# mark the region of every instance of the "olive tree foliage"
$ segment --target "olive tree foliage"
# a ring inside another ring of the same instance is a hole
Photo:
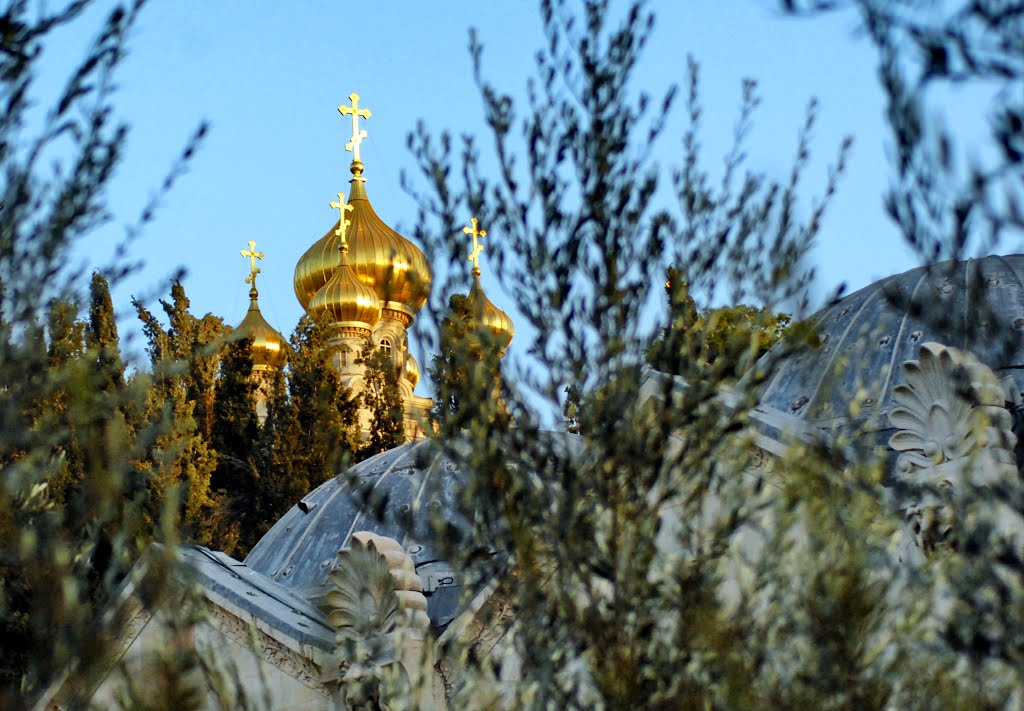
[[[155,609],[167,590],[172,560],[147,544],[155,539],[174,544],[180,488],[171,487],[163,501],[153,502],[151,482],[166,477],[175,456],[158,445],[169,424],[145,418],[149,381],[142,377],[125,380],[108,288],[131,270],[122,250],[104,277],[90,279],[76,247],[114,219],[104,201],[124,149],[127,128],[114,109],[114,79],[142,2],[118,4],[104,12],[98,33],[51,101],[36,83],[52,33],[85,23],[90,2],[36,3],[11,0],[0,3],[0,306],[0,644],[0,708],[82,707],[98,675],[109,669],[128,610],[118,600],[119,590],[145,590],[138,599]],[[206,129],[201,125],[135,221],[127,223],[125,247],[151,221],[163,196],[183,170]],[[150,701],[150,707],[183,708],[178,695]],[[153,671],[173,675],[174,669],[164,666]]]
[[[684,289],[722,294],[769,309],[804,299],[809,275],[802,259],[820,229],[850,144],[844,141],[816,199],[801,199],[816,106],[795,133],[795,158],[790,173],[777,178],[747,167],[747,142],[758,100],[755,83],[743,83],[733,143],[719,172],[709,168],[702,152],[698,70],[691,61],[683,95],[686,130],[674,145],[662,134],[677,91],[649,94],[636,68],[655,21],[645,4],[633,3],[617,19],[604,1],[541,1],[545,37],[524,108],[484,78],[482,49],[474,36],[470,45],[494,154],[482,161],[478,139],[465,136],[457,152],[450,137],[420,128],[409,139],[427,187],[412,187],[423,209],[417,234],[432,254],[450,256],[449,278],[466,279],[456,230],[472,214],[488,229],[491,263],[515,304],[521,342],[512,345],[502,394],[504,418],[494,417],[493,388],[469,382],[457,418],[438,418],[438,442],[466,471],[459,514],[446,525],[451,555],[477,583],[496,579],[513,617],[484,623],[508,627],[502,639],[508,658],[451,635],[449,654],[464,657],[467,671],[452,679],[455,707],[483,707],[500,698],[511,708],[850,708],[913,707],[912,699],[969,699],[980,677],[943,681],[953,659],[918,653],[930,632],[916,603],[931,593],[889,598],[884,583],[902,577],[889,548],[896,520],[879,487],[879,463],[826,444],[801,447],[780,462],[784,478],[750,475],[756,455],[746,416],[770,364],[750,370],[737,388],[735,361],[707,369],[686,384],[645,371],[643,354],[653,335],[644,317],[672,265],[680,273],[669,303],[685,302]],[[563,391],[587,404],[575,413],[578,436],[544,433],[545,413],[559,411]],[[670,353],[700,353],[704,341],[697,329],[668,329]],[[499,684],[499,667],[513,657],[516,682]],[[753,363],[759,339],[729,357]],[[813,337],[796,335],[786,347],[813,347]],[[638,398],[642,383],[654,384],[653,398]],[[667,182],[675,200],[658,189]]]
[[[783,0],[780,4],[789,14],[808,15],[842,10],[856,15],[864,35],[876,50],[878,76],[886,99],[892,178],[883,198],[891,219],[924,262],[1004,251],[1019,251],[1024,229],[1024,32],[1024,4],[999,0],[959,0],[952,2],[893,0]],[[949,581],[942,595],[953,613],[935,633],[945,642],[939,656],[977,684],[978,706],[1011,697],[1019,706],[1024,687],[1024,549],[1019,538],[1008,536],[995,511],[1008,511],[1018,519],[1024,516],[1024,496],[1019,485],[984,487],[962,485],[954,492],[940,492],[955,523],[938,555],[932,555],[920,575],[919,585]],[[965,337],[981,340],[1007,357],[1019,353],[1019,332],[989,303],[986,284],[971,285],[966,296],[973,308]],[[1020,440],[1020,393],[1009,393],[1007,405],[1016,413],[1015,433]],[[922,315],[939,325],[946,323],[947,314],[926,312]],[[983,128],[971,129],[962,117],[984,118]]]

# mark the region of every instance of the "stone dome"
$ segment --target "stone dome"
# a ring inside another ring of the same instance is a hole
[[[886,441],[889,424],[884,415],[894,408],[893,389],[900,381],[899,367],[904,361],[916,359],[921,344],[932,341],[972,352],[999,376],[1009,397],[1018,405],[1024,395],[1024,254],[944,262],[914,269],[876,282],[823,308],[810,319],[820,340],[818,346],[787,355],[788,344],[780,341],[760,363],[776,365],[763,389],[758,406],[761,411],[779,411],[829,431],[867,422],[869,431],[874,430],[879,443]],[[851,416],[850,403],[860,402],[860,411]]]
[[[353,533],[367,531],[396,539],[410,556],[423,583],[431,624],[438,628],[446,626],[458,612],[465,586],[481,584],[441,558],[443,532],[435,525],[439,519],[457,531],[468,530],[456,513],[461,484],[469,474],[440,452],[436,440],[425,439],[401,445],[359,463],[315,489],[289,510],[255,546],[244,561],[245,565],[323,609],[338,550],[350,546]],[[549,446],[564,449],[571,457],[585,456],[579,436],[563,432],[542,432],[537,434]]]
[[[338,549],[349,546],[353,533],[366,530],[393,538],[399,542],[412,559],[423,582],[431,624],[442,627],[454,616],[462,589],[463,578],[441,558],[438,536],[431,523],[439,513],[453,525],[459,467],[437,453],[436,443],[428,439],[402,445],[361,462],[312,491],[286,513],[255,546],[244,561],[246,565],[318,605],[323,605]]]

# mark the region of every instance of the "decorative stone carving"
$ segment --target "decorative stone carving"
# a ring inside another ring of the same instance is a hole
[[[906,361],[900,366],[906,382],[895,387],[893,393],[897,406],[889,414],[890,423],[899,430],[889,439],[889,445],[898,452],[895,469],[896,478],[911,488],[911,499],[900,504],[916,543],[926,553],[942,545],[955,522],[953,510],[947,504],[948,494],[964,481],[979,486],[1018,476],[1013,452],[1017,437],[1011,432],[1012,418],[1006,407],[1003,389],[994,373],[971,354],[933,342],[921,344],[917,360]]]
[[[118,638],[119,646],[113,658],[119,660],[138,637],[141,632],[151,620],[151,615],[136,598],[130,597],[126,600],[125,611],[125,621]]]
[[[1012,425],[1011,415],[1005,407],[1004,393],[994,373],[970,354],[929,341],[920,347],[918,360],[903,362],[902,370],[907,382],[894,388],[894,398],[898,406],[889,414],[890,423],[899,430],[889,441],[890,446],[901,453],[897,460],[897,470],[902,473],[928,468],[976,454],[984,450],[991,452],[1000,463],[1013,464],[1013,449],[1016,439],[1010,430]]]
[[[279,642],[269,635],[236,616],[217,606],[211,604],[207,610],[208,617],[213,626],[226,636],[246,648],[253,649],[253,629],[256,643],[254,651],[270,664],[284,673],[324,696],[328,696],[328,692],[322,682],[319,668],[310,660]]]
[[[395,540],[367,532],[359,532],[352,535],[352,547],[337,552],[337,564],[330,577],[334,588],[325,597],[329,606],[328,619],[336,631],[338,665],[333,679],[341,686],[346,703],[354,709],[434,708],[431,684],[433,665],[430,645],[425,644],[429,621],[422,583],[409,556]]]

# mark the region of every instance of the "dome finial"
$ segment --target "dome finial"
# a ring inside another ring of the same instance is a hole
[[[478,229],[478,219],[475,217],[471,217],[471,227],[467,226],[463,228],[463,233],[467,235],[472,235],[473,244],[471,253],[468,255],[468,259],[473,265],[472,273],[474,277],[479,277],[481,273],[479,267],[478,258],[483,250],[483,245],[477,241],[487,235],[486,230]]]
[[[352,115],[352,135],[350,140],[345,146],[345,150],[353,153],[353,172],[358,176],[361,171],[362,166],[359,149],[360,144],[367,136],[365,129],[360,130],[359,125],[359,118],[369,119],[372,115],[370,110],[365,108],[359,108],[358,102],[360,97],[354,92],[348,96],[353,105],[349,106],[343,104],[337,108],[343,116],[348,115]],[[358,163],[360,170],[357,174],[354,168]]]
[[[345,213],[350,212],[354,209],[352,205],[345,202],[345,196],[343,192],[338,192],[338,201],[330,201],[329,206],[340,211],[338,226],[334,233],[339,239],[339,247],[342,257],[342,264],[347,264],[347,255],[349,250],[347,239],[347,231],[352,222],[345,218]]]
[[[504,357],[505,351],[514,336],[514,328],[511,318],[503,311],[497,308],[485,295],[480,279],[479,256],[483,251],[483,246],[479,240],[487,235],[487,231],[479,228],[477,218],[473,217],[471,221],[471,225],[463,228],[463,233],[472,236],[473,244],[468,260],[473,264],[472,272],[473,282],[468,298],[471,311],[477,320],[479,325],[491,331],[498,339],[498,358]]]
[[[256,277],[262,270],[256,266],[256,259],[262,260],[264,256],[263,252],[257,252],[255,248],[257,243],[251,239],[248,243],[249,249],[240,251],[241,256],[249,258],[251,270],[249,276],[245,278],[245,283],[252,285],[249,293],[251,299],[255,299],[259,296],[256,287]]]

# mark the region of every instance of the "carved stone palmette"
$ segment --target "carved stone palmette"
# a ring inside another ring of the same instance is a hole
[[[914,543],[925,554],[947,547],[956,521],[956,509],[948,504],[960,485],[984,486],[998,481],[1017,478],[1014,450],[1016,438],[1011,430],[1012,416],[1005,406],[1005,395],[996,375],[971,354],[930,341],[919,348],[918,359],[902,363],[902,371],[905,382],[895,387],[893,392],[897,407],[889,413],[890,423],[899,430],[889,439],[890,446],[898,452],[894,475],[904,489],[907,499],[899,503]]]
[[[336,631],[336,649],[337,669],[331,670],[330,677],[341,686],[347,704],[354,709],[373,708],[397,708],[415,698],[417,708],[429,708],[429,689],[424,693],[424,683],[432,672],[433,662],[426,653],[430,647],[424,644],[429,621],[422,583],[409,556],[395,540],[367,532],[359,532],[352,535],[352,547],[338,552],[336,566],[330,577],[334,588],[327,593],[328,619]]]
[[[991,454],[999,464],[1012,464],[1016,438],[1011,431],[1012,418],[1005,406],[1005,397],[996,375],[971,354],[930,341],[920,346],[918,359],[903,363],[901,369],[906,382],[894,388],[893,393],[897,407],[889,413],[890,423],[899,430],[889,440],[890,446],[900,453],[896,463],[897,472],[903,475],[973,456],[983,451]]]

